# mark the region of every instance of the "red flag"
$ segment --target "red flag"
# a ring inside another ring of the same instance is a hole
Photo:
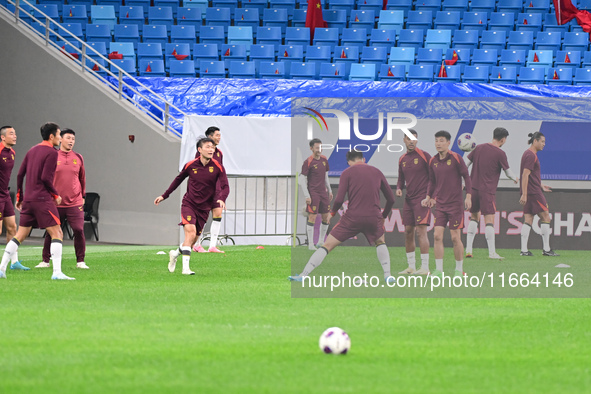
[[[533,62],[539,62],[539,57],[538,59],[537,53],[534,53],[534,57]]]
[[[171,54],[174,56],[178,55],[177,54],[176,47]],[[226,57],[228,55],[227,53]]]
[[[123,59],[123,54],[120,54],[116,51],[109,53],[108,57],[110,60],[117,59]]]
[[[277,68],[275,71],[275,74],[279,74],[279,70]]]
[[[387,76],[391,77],[395,76],[394,75],[392,72],[390,67],[389,66]]]
[[[565,55],[564,63],[571,63],[570,56],[569,58],[568,51]]]
[[[314,36],[315,28],[327,28],[327,23],[323,20],[322,8],[320,0],[308,0],[305,27],[308,27],[310,30],[310,44],[312,44]]]
[[[182,19],[186,19],[187,18],[183,15]]]
[[[500,79],[502,78],[501,74],[499,71],[498,76],[497,78]]]
[[[347,56],[343,48],[340,58],[344,59],[348,57]]]
[[[482,24],[482,20],[479,20],[479,24]]]
[[[76,59],[79,59],[79,54],[77,53],[70,53],[70,55]]]
[[[126,18],[129,18],[129,12],[126,13]]]
[[[530,1],[529,7],[533,7],[533,1]]]
[[[244,19],[244,15],[242,15],[241,18],[242,22]]]
[[[557,73],[555,69],[554,72],[553,78],[554,80],[558,80],[559,78],[558,74]]]
[[[445,64],[451,66],[451,65],[455,65],[459,58],[458,54],[457,54],[456,50],[453,50],[452,60],[445,60]]]
[[[289,57],[289,55],[286,49],[284,52],[284,56],[283,54],[284,57]]]
[[[528,25],[528,23],[527,19],[524,19],[523,24],[524,25]]]
[[[591,32],[591,14],[587,11],[578,9],[573,5],[571,0],[553,0],[555,8],[557,23],[560,25],[565,24],[572,20],[572,19],[576,19],[578,24],[582,27],[583,31],[587,32]]]
[[[151,66],[149,63],[145,71],[148,72],[152,72]]]
[[[445,62],[442,62],[442,63],[438,76],[440,78],[447,78],[447,74],[445,66]]]
[[[355,20],[353,21],[358,22],[359,22],[359,19],[357,13],[355,16]]]
[[[95,64],[92,68],[93,71],[97,72],[99,71],[99,67],[98,64]]]
[[[228,48],[224,55],[225,56],[230,56],[230,48]]]
[[[70,7],[69,13],[69,17],[72,17],[73,15],[72,10]]]
[[[335,74],[333,75],[338,76],[339,74],[338,69],[335,69]]]
[[[174,55],[174,56],[176,60],[181,60],[181,61],[188,57],[188,55],[183,55],[178,54]]]

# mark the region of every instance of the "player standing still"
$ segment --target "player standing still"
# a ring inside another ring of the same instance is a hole
[[[540,228],[543,241],[543,256],[560,256],[550,248],[550,218],[548,205],[542,192],[552,192],[550,187],[541,183],[541,169],[537,153],[545,148],[545,136],[540,132],[536,132],[528,134],[530,147],[526,150],[522,156],[520,169],[521,177],[520,189],[521,195],[519,202],[523,206],[524,216],[524,223],[521,230],[521,256],[533,256],[533,253],[528,250],[528,241],[534,216],[538,215],[540,219]]]
[[[20,221],[20,226],[15,236],[7,245],[0,263],[0,278],[6,278],[5,273],[8,261],[14,258],[19,246],[28,236],[33,228],[45,229],[51,237],[51,258],[53,262],[53,273],[51,279],[58,280],[74,280],[61,272],[62,246],[62,233],[57,206],[63,201],[55,189],[53,182],[57,165],[58,152],[55,148],[61,141],[59,125],[52,123],[46,123],[41,128],[42,142],[29,150],[23,160],[17,178],[17,199],[16,208],[21,210]],[[23,182],[26,175],[26,187],[23,191]]]
[[[449,225],[456,263],[455,276],[463,276],[463,255],[464,251],[461,239],[461,232],[464,220],[464,209],[469,210],[471,206],[471,182],[467,167],[462,158],[457,154],[449,150],[451,135],[446,131],[440,131],[435,134],[435,146],[438,153],[430,160],[429,169],[430,181],[426,198],[422,202],[423,206],[433,207],[437,203],[434,226],[434,249],[436,268],[431,274],[439,277],[443,276],[443,261],[444,253],[443,236],[445,227]],[[462,182],[463,177],[467,196],[463,199]]]
[[[196,145],[200,156],[186,164],[183,170],[173,181],[165,193],[155,199],[154,204],[158,205],[164,200],[182,183],[185,178],[189,178],[187,190],[183,198],[181,209],[182,222],[178,224],[183,226],[185,237],[178,250],[170,250],[169,255],[169,263],[168,268],[171,273],[175,271],[177,257],[182,254],[182,275],[194,275],[190,268],[190,259],[191,247],[195,243],[207,220],[215,197],[221,208],[225,208],[225,201],[229,192],[228,181],[223,166],[213,158],[215,150],[215,142],[209,138],[201,138]],[[220,193],[216,192],[216,182],[220,182]]]
[[[310,258],[302,273],[296,276],[290,276],[289,279],[293,281],[301,281],[320,265],[329,252],[343,242],[359,233],[363,233],[370,244],[375,244],[378,259],[383,269],[385,280],[390,281],[395,280],[390,274],[390,258],[388,249],[385,243],[385,235],[384,221],[390,213],[395,201],[393,193],[383,174],[379,169],[366,164],[362,152],[350,151],[346,154],[349,167],[341,173],[338,192],[330,214],[334,216],[341,207],[347,193],[349,201],[348,208],[328,236],[324,245],[318,248]],[[382,213],[380,206],[380,191],[385,195],[386,205]]]
[[[431,209],[421,205],[421,201],[426,196],[429,182],[429,163],[431,156],[417,147],[418,140],[412,140],[405,135],[402,141],[406,144],[407,151],[399,160],[398,180],[396,194],[397,198],[402,196],[402,190],[406,187],[406,193],[402,217],[402,221],[405,228],[405,243],[408,268],[398,274],[408,274],[429,275],[429,241],[427,235],[427,229],[430,223]],[[415,242],[415,232],[418,236],[421,258],[421,268],[416,271]],[[417,138],[418,134],[414,129],[408,130]]]
[[[304,161],[299,179],[299,183],[302,188],[306,200],[308,217],[307,224],[308,249],[312,250],[316,250],[313,240],[314,238],[314,230],[317,214],[320,213],[322,218],[319,235],[318,247],[322,245],[325,239],[330,220],[329,215],[330,206],[333,196],[328,176],[329,166],[327,158],[321,154],[321,147],[322,143],[320,139],[312,139],[309,144],[312,155]]]
[[[485,235],[489,252],[489,258],[501,260],[505,259],[496,253],[494,224],[496,209],[495,197],[501,170],[503,170],[509,179],[513,180],[516,185],[519,181],[510,169],[505,152],[500,149],[506,142],[509,133],[505,128],[499,127],[493,130],[493,139],[490,143],[480,144],[468,155],[469,162],[468,167],[472,166],[471,176],[472,186],[472,197],[471,218],[468,225],[466,251],[466,258],[473,257],[472,251],[474,238],[477,233],[481,212],[484,216],[485,224]]]

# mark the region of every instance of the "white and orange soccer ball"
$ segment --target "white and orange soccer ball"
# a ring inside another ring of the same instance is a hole
[[[464,133],[459,136],[457,140],[457,144],[458,146],[462,151],[469,152],[473,150],[476,147],[477,143],[475,139],[472,134],[468,133]]]
[[[347,353],[350,349],[351,345],[351,341],[348,335],[345,331],[338,327],[331,327],[324,331],[320,337],[319,342],[319,346],[322,351],[327,354],[343,355]]]

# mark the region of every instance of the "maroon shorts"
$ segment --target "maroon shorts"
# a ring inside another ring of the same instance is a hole
[[[307,206],[307,212],[309,213],[316,214],[320,213],[321,214],[325,214],[329,212],[330,206],[330,202],[328,198],[328,193],[319,194],[321,193],[310,193],[311,204]]]
[[[5,196],[7,197],[0,198],[0,221],[7,217],[15,216],[15,213],[13,204],[11,199],[10,196]]]
[[[30,227],[43,229],[57,225],[61,225],[58,209],[53,201],[42,201],[38,202],[23,202],[20,217],[19,227]]]
[[[360,233],[364,234],[370,244],[374,244],[385,232],[383,221],[384,219],[380,216],[370,216],[350,217],[346,214],[341,217],[339,221],[333,228],[329,234],[341,242],[353,237]]]
[[[484,215],[493,215],[496,213],[495,194],[491,194],[486,192],[480,192],[476,189],[472,189],[471,200],[472,205],[470,211],[472,213],[476,213],[480,212]]]
[[[524,205],[523,212],[526,214],[536,215],[544,211],[548,211],[549,209],[547,202],[543,194],[534,194],[529,196],[528,194],[526,204]]]
[[[421,204],[422,198],[418,198],[413,200],[409,200],[405,199],[402,216],[402,221],[403,225],[407,226],[426,225],[430,225],[431,209],[427,207],[423,207]]]
[[[452,230],[461,229],[464,227],[464,210],[462,205],[455,206],[437,207],[435,213],[434,226],[448,227]]]
[[[209,216],[209,210],[197,209],[189,204],[182,203],[181,208],[181,222],[179,225],[191,224],[196,225],[197,235],[201,234]]]

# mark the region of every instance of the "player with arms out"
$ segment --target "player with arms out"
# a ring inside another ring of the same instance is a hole
[[[322,143],[320,139],[312,139],[309,143],[312,155],[304,161],[299,179],[299,183],[302,188],[306,200],[308,217],[307,224],[307,230],[308,246],[310,250],[316,250],[313,240],[314,238],[314,228],[318,212],[322,215],[322,223],[320,227],[318,247],[322,245],[325,239],[330,220],[329,217],[330,203],[333,197],[328,176],[329,166],[327,158],[321,154],[321,147]]]
[[[193,250],[200,253],[212,252],[215,253],[226,253],[217,248],[217,242],[221,228],[221,223],[223,210],[221,205],[216,201],[214,201],[212,207],[212,222],[210,228],[210,243],[207,251],[201,246],[202,239],[201,234],[198,238],[198,242],[194,245]],[[215,148],[213,158],[223,166],[223,153],[218,147],[221,140],[221,133],[219,128],[215,126],[211,126],[205,131],[205,136],[213,141],[215,145]],[[220,192],[220,186],[219,182],[216,186],[216,193]],[[200,155],[198,151],[195,158],[196,158]]]
[[[463,276],[463,255],[464,251],[461,239],[461,232],[464,220],[464,209],[469,210],[471,206],[471,181],[465,161],[456,153],[449,150],[451,137],[450,133],[446,131],[440,131],[435,134],[435,146],[438,154],[431,158],[429,165],[429,175],[430,181],[426,197],[422,202],[423,206],[432,207],[437,204],[434,226],[434,249],[436,268],[431,275],[443,277],[443,263],[444,251],[443,238],[445,227],[449,225],[456,263],[455,276]],[[464,179],[466,191],[465,199],[463,198],[462,179]]]
[[[489,258],[501,260],[505,259],[496,253],[495,242],[494,222],[496,210],[495,197],[501,170],[517,185],[518,180],[509,167],[506,154],[501,148],[507,140],[509,133],[505,128],[500,127],[493,129],[493,140],[489,143],[477,145],[468,155],[469,162],[468,167],[472,166],[471,176],[472,186],[472,197],[471,218],[468,225],[466,251],[466,258],[473,258],[473,241],[477,232],[481,213],[484,217],[485,223],[485,235],[489,252]]]
[[[398,274],[408,274],[429,275],[429,241],[427,235],[427,229],[430,223],[431,209],[420,204],[427,194],[429,179],[429,163],[431,156],[417,147],[418,140],[411,140],[406,134],[403,139],[408,151],[399,159],[398,180],[396,194],[397,198],[402,196],[402,190],[406,187],[406,193],[402,217],[402,221],[405,228],[405,243],[408,268]],[[415,242],[415,232],[418,236],[421,258],[421,268],[416,271]],[[408,130],[417,138],[418,134],[414,129]]]
[[[17,176],[17,199],[16,208],[21,211],[19,228],[15,236],[7,245],[0,263],[0,278],[4,278],[8,262],[16,253],[20,244],[27,238],[33,228],[46,229],[51,238],[50,252],[53,263],[53,273],[51,279],[58,280],[74,280],[61,272],[62,248],[62,240],[63,236],[57,206],[61,204],[62,200],[53,184],[57,163],[58,153],[55,148],[61,141],[59,125],[52,123],[46,123],[41,128],[42,142],[29,150],[23,160]],[[26,176],[25,188],[23,190],[23,182]]]
[[[350,151],[346,153],[349,166],[341,175],[338,192],[330,214],[334,216],[341,207],[347,194],[349,202],[347,210],[328,236],[324,245],[318,248],[310,258],[302,273],[296,276],[290,276],[289,279],[293,281],[301,281],[320,265],[330,251],[343,242],[359,233],[363,233],[370,244],[375,244],[378,259],[383,269],[385,281],[394,281],[390,274],[390,258],[388,249],[385,243],[385,234],[384,221],[389,215],[394,204],[394,195],[383,173],[375,167],[366,164],[362,152]],[[382,213],[380,206],[380,191],[385,195],[386,205]]]
[[[520,190],[521,196],[519,202],[523,206],[524,218],[524,223],[521,230],[521,256],[533,256],[533,253],[528,250],[528,241],[534,216],[538,215],[540,219],[540,228],[543,241],[543,256],[560,256],[550,248],[550,218],[548,205],[542,192],[552,192],[550,187],[541,183],[541,169],[537,153],[545,148],[545,136],[540,132],[536,132],[528,134],[530,147],[526,150],[522,156],[520,169],[521,177]]]
[[[182,275],[194,275],[190,268],[190,257],[191,249],[201,232],[208,218],[212,204],[216,201],[222,209],[225,208],[225,201],[229,192],[228,180],[223,166],[213,158],[215,150],[215,142],[209,138],[202,138],[197,143],[197,149],[200,156],[186,164],[183,170],[173,181],[165,193],[155,199],[154,204],[158,205],[164,200],[188,177],[188,186],[181,205],[181,216],[182,220],[179,225],[183,225],[185,238],[178,250],[171,250],[169,254],[169,262],[168,269],[171,273],[175,271],[176,263],[179,255],[182,255]],[[219,193],[216,190],[216,182],[220,183]]]

